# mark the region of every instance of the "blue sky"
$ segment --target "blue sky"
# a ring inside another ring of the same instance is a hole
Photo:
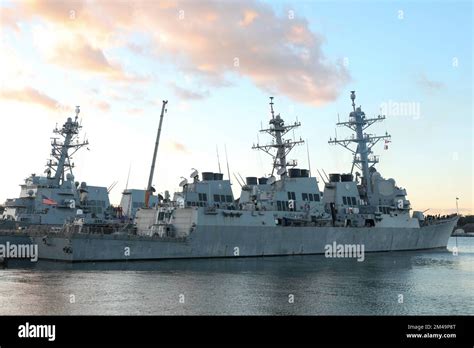
[[[15,151],[6,151],[4,155],[11,166],[0,188],[0,201],[16,195],[22,178],[33,172],[41,173],[49,152],[48,138],[55,123],[63,121],[69,107],[81,104],[84,128],[91,143],[91,151],[78,154],[76,177],[89,183],[106,186],[120,181],[111,198],[117,203],[131,162],[132,170],[129,187],[143,188],[146,184],[162,99],[169,99],[168,113],[165,119],[155,181],[158,191],[175,190],[181,176],[188,176],[191,166],[202,171],[217,170],[215,147],[219,146],[222,162],[226,143],[232,172],[248,176],[269,174],[271,166],[268,155],[251,150],[261,124],[269,120],[268,96],[274,95],[276,108],[289,123],[297,118],[303,125],[294,134],[309,141],[312,168],[324,168],[328,173],[350,171],[351,157],[344,149],[326,144],[334,135],[338,112],[342,121],[350,110],[350,90],[356,90],[357,102],[370,117],[379,114],[381,105],[407,103],[417,106],[419,113],[387,114],[387,120],[372,127],[370,133],[389,133],[393,136],[388,151],[380,143],[373,150],[382,157],[378,168],[384,176],[395,178],[398,185],[406,188],[415,209],[449,212],[455,208],[455,197],[459,197],[462,213],[473,213],[472,41],[472,3],[468,1],[421,1],[377,2],[373,1],[205,2],[129,2],[126,9],[110,1],[81,4],[67,2],[17,3],[2,1],[0,6],[3,47],[0,109],[8,118],[5,126],[0,128],[0,143],[3,149],[16,142]],[[295,149],[289,158],[298,158],[302,166],[306,166],[306,145]],[[178,15],[183,10],[184,17],[178,25],[168,18],[170,13]],[[350,134],[345,129],[336,129],[339,139]],[[239,57],[239,66],[234,68],[228,58]],[[304,49],[309,51],[309,59],[300,58]],[[261,144],[269,139],[259,134]],[[300,75],[309,76],[306,85]],[[289,11],[294,14],[294,19],[288,20]],[[238,195],[238,187],[235,183],[233,192]],[[231,25],[235,17],[239,24]]]

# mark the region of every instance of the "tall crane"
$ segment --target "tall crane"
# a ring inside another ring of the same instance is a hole
[[[147,188],[146,192],[145,193],[145,208],[149,208],[149,200],[154,191],[154,188],[152,187],[152,183],[154,172],[157,154],[160,138],[164,113],[167,112],[166,106],[168,102],[167,100],[163,100],[162,108],[160,118],[157,134],[154,151],[150,172]]]

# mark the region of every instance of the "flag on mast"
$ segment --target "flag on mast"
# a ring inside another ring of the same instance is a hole
[[[42,203],[48,205],[57,205],[58,203],[52,199],[51,199],[44,195],[42,195]]]

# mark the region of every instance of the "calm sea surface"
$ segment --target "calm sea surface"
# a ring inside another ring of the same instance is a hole
[[[71,264],[41,261],[35,264],[25,261],[10,261],[7,269],[0,270],[0,315],[216,315],[305,315],[432,315],[437,314],[474,315],[474,238],[451,238],[448,247],[449,251],[366,253],[364,262],[358,262],[354,259],[327,259],[323,255],[236,259],[192,260],[177,260],[146,262]],[[451,251],[457,242],[459,253],[456,257]]]

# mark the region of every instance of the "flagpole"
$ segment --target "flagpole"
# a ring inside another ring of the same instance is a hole
[[[457,196],[456,199],[456,206],[457,216],[459,216],[458,202],[459,198]],[[456,250],[458,249],[458,245],[457,234],[456,235],[456,239],[455,237],[456,245]]]

